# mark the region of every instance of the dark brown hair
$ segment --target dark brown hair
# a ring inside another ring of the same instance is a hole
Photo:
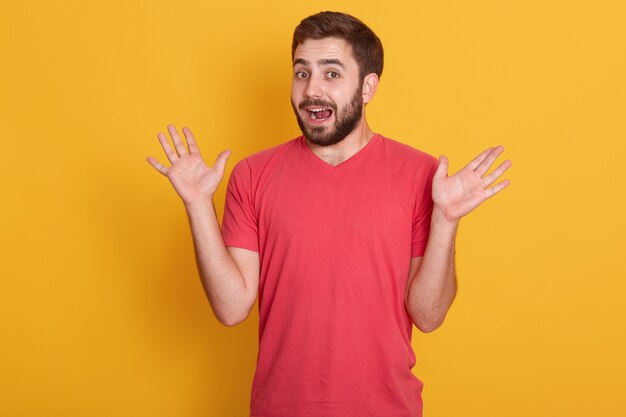
[[[324,11],[303,19],[294,31],[292,46],[292,60],[297,46],[308,39],[321,39],[331,37],[342,39],[351,46],[355,59],[359,66],[361,81],[367,74],[374,73],[380,78],[383,68],[384,55],[382,43],[375,33],[360,20],[350,15],[338,12]]]

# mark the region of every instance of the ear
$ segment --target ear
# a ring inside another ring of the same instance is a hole
[[[374,73],[370,73],[364,77],[362,88],[363,101],[365,105],[370,102],[373,98],[377,90],[379,82],[379,77]]]

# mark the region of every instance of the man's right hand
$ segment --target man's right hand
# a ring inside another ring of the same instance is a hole
[[[174,149],[170,144],[165,134],[160,131],[157,136],[171,166],[167,168],[151,156],[146,159],[155,169],[168,178],[185,204],[192,232],[198,269],[203,287],[218,320],[228,326],[236,325],[244,320],[249,314],[255,302],[259,284],[259,253],[240,248],[225,247],[212,201],[213,196],[223,177],[225,165],[231,151],[223,151],[218,157],[213,167],[206,166],[190,129],[183,127],[188,150],[173,125],[169,125],[168,130],[172,138]]]
[[[169,179],[178,194],[186,205],[192,205],[212,197],[219,185],[223,177],[226,162],[230,154],[229,150],[221,152],[212,168],[207,166],[202,156],[195,140],[189,128],[182,128],[187,143],[188,151],[173,124],[167,126],[175,148],[173,150],[165,134],[159,131],[157,137],[172,167],[167,167],[151,156],[146,159],[154,168]]]

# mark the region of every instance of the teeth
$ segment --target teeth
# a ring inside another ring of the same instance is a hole
[[[311,118],[314,120],[318,120],[317,113],[324,111],[330,111],[330,109],[324,108],[317,108],[315,109],[307,109],[311,114]]]

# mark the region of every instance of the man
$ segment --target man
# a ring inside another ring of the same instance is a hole
[[[259,295],[259,356],[252,389],[251,417],[422,416],[421,383],[411,372],[416,360],[410,343],[412,324],[427,333],[441,325],[455,295],[454,242],[459,219],[509,184],[507,180],[489,188],[512,164],[507,160],[487,176],[487,172],[504,148],[489,148],[455,175],[447,177],[447,158],[438,159],[375,133],[369,128],[364,110],[376,93],[383,66],[383,49],[378,37],[359,20],[341,13],[323,12],[303,20],[295,30],[292,49],[293,69],[291,100],[303,136],[246,158],[235,166],[229,181],[221,233],[211,200],[223,176],[228,150],[221,153],[213,167],[206,166],[189,129],[183,128],[189,151],[173,126],[168,126],[174,149],[162,132],[157,136],[172,166],[167,168],[150,156],[147,161],[168,178],[184,202],[191,223],[199,274],[216,317],[225,325],[236,325],[246,318]]]

